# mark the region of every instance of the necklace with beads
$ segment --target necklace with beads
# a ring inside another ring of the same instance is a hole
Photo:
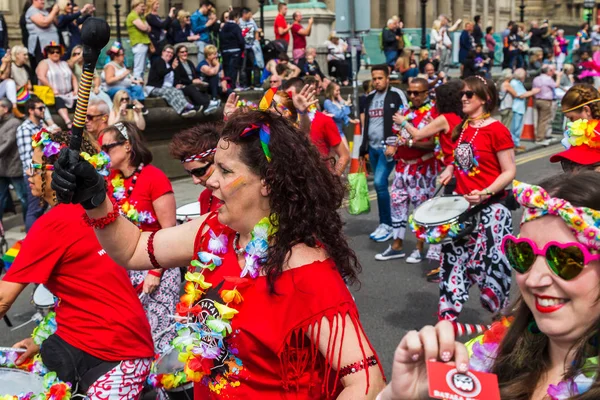
[[[473,144],[478,134],[480,129],[485,123],[490,114],[486,113],[475,118],[469,119],[465,123],[458,140],[458,144],[454,151],[454,163],[460,172],[471,177],[480,173],[479,164],[478,160],[479,156],[476,148]],[[463,141],[463,138],[470,121],[480,121],[475,128],[475,132],[469,141]]]
[[[117,173],[109,182],[113,189],[113,197],[116,201],[119,207],[121,214],[137,225],[138,227],[142,224],[153,224],[156,220],[152,215],[150,211],[138,211],[134,205],[128,201],[132,194],[140,174],[144,167],[144,163],[141,163],[130,177],[124,178],[121,172]],[[125,191],[125,179],[128,179],[131,178],[131,184]]]
[[[245,248],[241,248],[239,247],[239,243],[240,233],[238,232],[237,231],[234,237],[233,244],[234,253],[235,252],[237,256],[244,255],[246,252]]]

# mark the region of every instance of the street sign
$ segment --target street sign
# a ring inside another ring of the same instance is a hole
[[[354,16],[354,31],[357,33],[369,31],[371,29],[370,22],[370,18],[371,0],[336,0],[335,5],[336,18],[335,29],[337,35],[341,37],[350,37],[352,29],[350,11],[352,9],[350,2],[353,2]]]

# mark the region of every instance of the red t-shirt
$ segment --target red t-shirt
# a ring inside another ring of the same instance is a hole
[[[301,29],[303,29],[302,25],[298,23],[294,23],[292,26],[291,30],[293,39],[293,49],[305,49],[306,47],[306,36],[304,36],[298,33]]]
[[[116,264],[101,247],[92,229],[81,220],[84,210],[80,205],[60,204],[38,219],[26,236],[19,254],[3,279],[10,282],[43,284],[60,299],[56,309],[57,335],[71,345],[105,361],[115,361],[154,357],[154,346],[147,317],[124,268]]]
[[[290,37],[289,31],[287,32],[283,35],[279,35],[279,28],[283,28],[283,29],[287,28],[287,23],[284,16],[280,14],[279,13],[275,19],[274,24],[275,38],[276,40],[281,39],[285,40],[289,45]]]
[[[310,139],[324,157],[328,157],[332,148],[340,144],[341,138],[337,126],[332,118],[316,110],[315,117],[312,122],[310,133]]]
[[[496,121],[480,129],[472,144],[474,150],[474,154],[477,159],[479,173],[476,173],[471,176],[467,173],[462,172],[459,167],[455,166],[454,173],[457,183],[456,192],[461,195],[465,195],[475,190],[483,190],[493,183],[502,171],[496,154],[501,151],[514,148],[514,144],[509,130],[500,121]],[[463,135],[462,141],[456,143],[455,155],[455,159],[459,159],[459,154],[457,150],[461,143],[469,143],[475,135],[476,129],[468,125]]]
[[[154,223],[142,223],[140,227],[144,231],[158,231],[161,227],[156,216],[152,203],[157,199],[165,194],[173,192],[171,183],[163,171],[152,165],[146,165],[139,174],[133,190],[127,201],[134,206],[138,212],[143,211],[149,212],[154,219]],[[112,170],[108,178],[108,192],[111,197],[113,194],[113,187],[111,181],[120,171]],[[132,184],[134,175],[124,180],[124,185],[127,190]]]
[[[214,381],[219,382],[219,392],[211,391],[205,383],[196,383],[194,397],[198,399],[247,399],[280,400],[285,398],[301,400],[328,398],[336,398],[342,389],[341,385],[330,365],[306,336],[306,328],[325,317],[331,322],[335,314],[348,315],[353,322],[338,328],[349,330],[362,330],[356,306],[333,261],[327,259],[282,272],[276,283],[276,294],[270,294],[266,277],[262,276],[250,280],[250,284],[238,289],[243,297],[241,304],[230,303],[229,307],[238,311],[231,321],[232,334],[225,338],[230,356],[216,359],[211,366]],[[205,222],[216,235],[224,234],[229,238],[227,252],[223,257],[223,263],[212,272],[205,270],[205,281],[212,283],[201,303],[204,311],[199,315],[214,315],[214,300],[222,302],[218,293],[222,290],[232,290],[236,285],[224,277],[239,277],[241,270],[233,249],[234,231],[218,222],[217,214],[213,213]],[[211,236],[208,231],[202,236],[202,227],[196,237],[195,252],[207,251],[207,243]],[[229,371],[236,370],[227,376],[222,376],[222,364],[228,365]],[[363,347],[373,349],[369,342],[363,342]]]
[[[452,113],[441,114],[446,120],[450,128],[447,132],[439,133],[439,140],[441,148],[443,155],[443,163],[447,166],[452,164],[454,160],[454,149],[457,143],[452,141],[452,133],[457,125],[458,125],[462,122],[462,118],[456,114]]]
[[[420,158],[426,154],[434,151],[432,150],[419,149],[414,147],[409,147],[406,145],[404,146],[399,146],[395,155],[395,159],[408,161]],[[424,118],[428,115],[434,120],[438,115],[437,110],[434,106],[429,112],[421,114],[417,114],[413,120],[409,122],[414,126],[418,128],[418,126]],[[398,163],[397,167],[401,168],[404,163]],[[430,139],[425,139],[416,142],[426,142]],[[408,112],[404,114],[408,114]]]
[[[200,204],[200,210],[201,216],[211,211],[216,211],[222,204],[220,200],[212,195],[212,190],[205,188],[199,196],[198,200]]]

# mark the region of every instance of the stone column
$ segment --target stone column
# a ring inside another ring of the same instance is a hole
[[[485,35],[485,33],[486,28],[489,24],[489,0],[483,0],[483,6],[482,25],[482,29]]]
[[[477,15],[477,0],[471,0],[471,8],[470,12],[471,20],[472,22],[474,19],[475,15]]]
[[[404,2],[404,24],[405,28],[415,28],[420,27],[420,10],[419,12],[420,6],[420,1],[416,0],[409,0]]]
[[[438,12],[435,16],[436,19],[439,15],[445,15],[449,17],[451,16],[451,2],[448,0],[438,0]]]
[[[431,28],[433,21],[437,18],[438,14],[438,0],[428,0],[426,8],[426,28]]]
[[[387,23],[387,19],[388,19],[394,15],[400,16],[401,15],[400,11],[401,11],[399,3],[397,0],[386,0],[386,12],[385,19]],[[361,2],[357,1],[355,2],[357,7],[362,7],[358,4]],[[371,5],[371,8],[373,8],[373,5]]]
[[[452,20],[453,22],[459,19],[463,19],[464,17],[464,0],[452,0]]]
[[[494,17],[493,26],[495,31],[499,31],[500,29],[500,25],[499,27],[500,21],[500,2],[498,1],[497,0],[494,4]]]
[[[371,28],[376,29],[382,29],[384,28],[387,21],[387,18],[383,25],[381,21],[380,10],[380,2],[385,0],[371,0]]]

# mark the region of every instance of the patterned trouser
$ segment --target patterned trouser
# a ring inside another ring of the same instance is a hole
[[[501,243],[504,236],[512,233],[512,216],[510,211],[504,206],[500,204],[493,204],[481,210],[479,226],[476,231],[464,239],[442,245],[442,259],[440,267],[440,293],[438,319],[456,320],[469,296],[469,290],[472,284],[476,283],[481,291],[480,302],[485,309],[493,313],[497,312],[508,305],[511,281],[511,268],[501,250]]]
[[[431,165],[421,168],[417,168],[413,165],[405,165],[401,167],[399,172],[397,166],[394,179],[391,188],[391,215],[394,239],[404,239],[409,215],[409,207],[411,203],[416,208],[425,201],[432,197],[435,192],[437,174],[438,170],[437,161],[433,161]]]
[[[150,324],[152,335],[155,342],[155,348],[158,350],[165,348],[175,336],[175,329],[168,330],[174,322],[171,317],[175,312],[176,305],[179,300],[179,293],[181,281],[181,274],[179,268],[172,268],[164,271],[159,287],[152,294],[148,295],[144,294],[141,298],[141,302],[143,306]],[[134,288],[143,283],[147,275],[147,271],[129,271],[129,276]]]
[[[189,104],[181,90],[171,87],[165,88],[156,88],[151,91],[151,96],[156,97],[160,97],[164,99],[179,115],[184,111],[185,107]]]
[[[123,400],[138,399],[142,392],[144,383],[149,375],[152,359],[148,359],[124,360],[97,380],[89,387],[86,398],[92,400]]]

